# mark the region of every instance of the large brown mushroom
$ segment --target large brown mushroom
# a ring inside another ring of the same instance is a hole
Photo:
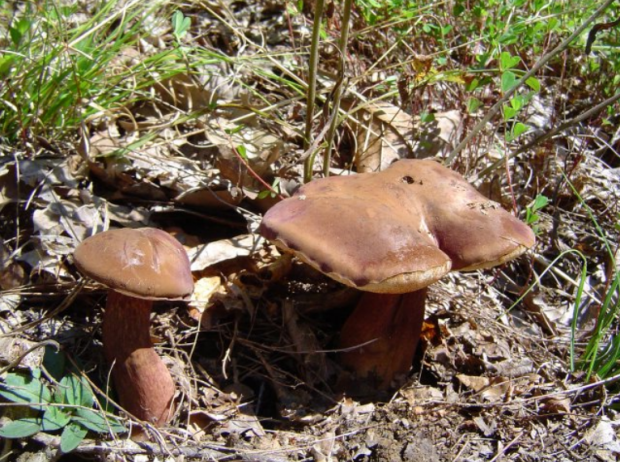
[[[382,172],[320,179],[303,186],[294,196],[279,203],[266,213],[261,224],[260,233],[282,249],[293,252],[303,261],[336,280],[365,292],[354,312],[344,325],[340,338],[341,362],[359,376],[375,375],[381,387],[388,387],[395,375],[407,373],[412,363],[424,318],[426,287],[452,270],[471,270],[487,268],[509,261],[534,245],[535,238],[530,228],[495,203],[482,196],[460,175],[431,160],[400,160]]]
[[[109,287],[103,326],[103,346],[105,358],[112,369],[112,375],[121,406],[134,416],[157,426],[167,423],[172,416],[175,388],[173,380],[167,368],[153,348],[149,326],[153,300],[174,300],[188,297],[193,292],[193,282],[188,256],[182,245],[166,232],[153,228],[117,229],[101,233],[85,239],[76,249],[74,255],[75,264],[84,275]]]

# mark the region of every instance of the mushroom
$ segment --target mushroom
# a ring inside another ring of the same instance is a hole
[[[174,383],[169,371],[153,347],[149,328],[150,316],[153,300],[172,300],[187,298],[193,292],[193,282],[188,256],[182,245],[166,232],[152,228],[129,229],[125,228],[107,231],[87,238],[74,251],[74,262],[82,274],[109,287],[103,325],[103,346],[105,358],[112,369],[112,376],[122,407],[138,419],[160,426],[168,422],[173,412]]]
[[[375,375],[381,388],[387,388],[397,375],[407,373],[411,366],[421,331],[425,308],[426,287],[452,270],[473,270],[487,268],[509,261],[534,245],[535,237],[530,228],[502,208],[479,193],[460,175],[432,160],[399,160],[382,172],[320,179],[305,185],[293,196],[277,204],[266,213],[260,227],[261,234],[282,249],[293,252],[302,260],[333,279],[366,292],[343,327],[340,337],[341,363],[360,377]]]

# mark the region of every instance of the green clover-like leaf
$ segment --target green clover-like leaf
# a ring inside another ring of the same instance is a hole
[[[61,435],[60,449],[64,453],[70,453],[81,443],[88,433],[87,429],[76,422],[70,422],[64,429]]]
[[[112,416],[105,416],[101,413],[86,409],[81,409],[77,409],[77,416],[73,416],[73,421],[80,423],[84,427],[92,431],[100,433],[109,433],[107,432],[121,433],[127,431],[125,427],[121,424],[119,420]]]
[[[42,429],[45,431],[56,431],[66,426],[69,422],[71,418],[70,414],[64,411],[58,406],[49,406],[45,411],[42,417]]]
[[[88,408],[92,407],[94,400],[94,395],[91,387],[85,377],[79,377],[73,374],[63,377],[56,392],[55,398],[59,403],[63,403],[75,406],[83,406]]]
[[[516,75],[512,72],[510,71],[506,71],[502,73],[501,78],[501,88],[502,92],[506,93],[510,90],[516,85],[517,81]]]
[[[500,69],[503,71],[513,68],[519,64],[521,60],[519,56],[513,56],[507,52],[502,52],[500,56]]]
[[[12,402],[19,403],[28,404],[34,409],[43,410],[43,406],[37,406],[31,404],[33,403],[42,403],[44,404],[52,402],[52,395],[49,389],[40,381],[27,374],[19,373],[8,373],[3,383],[0,383],[0,396]]]
[[[28,417],[10,422],[2,427],[0,430],[0,437],[9,438],[9,439],[29,437],[35,434],[42,430],[42,420],[39,418]]]

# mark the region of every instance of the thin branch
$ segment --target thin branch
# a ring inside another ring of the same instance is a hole
[[[339,117],[338,116],[342,94],[342,88],[344,79],[345,67],[345,61],[349,30],[350,15],[352,6],[352,0],[345,0],[343,10],[342,26],[340,38],[338,46],[340,56],[338,68],[338,77],[335,85],[332,104],[332,112],[336,115],[331,119],[327,139],[327,144],[324,155],[323,164],[323,173],[325,177],[329,176],[329,170],[331,162],[331,152]]]
[[[304,136],[304,151],[306,151],[310,145],[310,141],[312,133],[312,129],[316,94],[316,84],[318,68],[318,51],[322,16],[324,4],[324,0],[316,0],[309,63],[309,77],[307,97],[306,122]],[[304,169],[304,182],[308,182],[312,179],[312,175],[314,156],[310,156],[306,158]]]

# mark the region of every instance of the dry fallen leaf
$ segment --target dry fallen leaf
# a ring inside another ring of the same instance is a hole
[[[191,262],[191,268],[193,272],[202,270],[220,262],[242,256],[249,256],[257,245],[257,236],[250,234],[245,234],[229,239],[224,239],[206,244],[201,246],[196,246],[187,252]]]
[[[35,369],[41,366],[45,352],[45,348],[35,348],[38,343],[17,337],[0,337],[0,369],[10,364],[14,367],[22,369]],[[33,350],[24,356],[18,364],[11,364],[16,361],[29,350]]]
[[[541,402],[541,408],[550,413],[571,413],[571,402],[570,398],[566,397],[561,398],[555,397],[551,397]]]
[[[491,378],[476,376],[470,376],[462,374],[457,374],[457,379],[465,386],[480,394],[483,398],[490,402],[496,402],[505,400],[511,394],[512,386],[510,380],[502,377],[497,377]]]
[[[610,452],[612,454],[597,453],[602,460],[617,461],[620,454],[620,442],[618,436],[618,431],[620,428],[620,422],[611,420],[607,417],[602,417],[596,424],[588,429],[583,437],[585,441],[596,449]]]

